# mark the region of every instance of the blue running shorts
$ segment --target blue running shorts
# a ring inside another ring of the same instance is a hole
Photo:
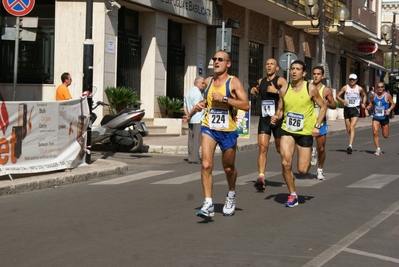
[[[328,130],[327,122],[325,121],[324,121],[319,130],[319,136],[322,136],[327,134]]]
[[[237,141],[238,135],[237,131],[225,132],[220,131],[212,130],[207,127],[203,126],[201,126],[201,133],[206,134],[216,141],[218,143],[221,150],[224,151],[236,145]]]

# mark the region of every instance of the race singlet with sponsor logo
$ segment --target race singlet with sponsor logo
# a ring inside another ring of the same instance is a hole
[[[209,115],[209,128],[215,130],[228,129],[229,127],[229,111],[228,109],[214,108],[210,108]]]
[[[360,101],[361,99],[359,90],[357,85],[356,84],[355,88],[351,88],[348,84],[345,95],[345,98],[348,102],[347,107],[357,107],[360,105]]]
[[[286,124],[287,130],[295,132],[298,131],[302,130],[304,126],[305,116],[302,114],[293,112],[289,112],[287,113]]]
[[[275,113],[275,104],[274,100],[262,100],[261,103],[262,117],[273,116]]]

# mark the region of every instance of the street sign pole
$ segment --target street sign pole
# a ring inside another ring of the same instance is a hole
[[[221,50],[224,50],[224,44],[225,30],[225,23],[223,20],[222,25],[222,39],[221,46]]]
[[[17,81],[18,65],[19,47],[19,39],[20,17],[16,17],[16,26],[15,43],[14,62],[14,68],[13,87],[13,101],[16,101],[16,89]]]
[[[289,69],[290,65],[288,63],[287,66],[286,72],[287,72],[286,76],[286,80],[289,81],[290,81],[289,77],[290,79],[289,73],[290,75]],[[291,62],[291,53],[288,53],[287,56],[287,62]]]
[[[35,0],[16,1],[2,0],[3,7],[8,13],[16,17],[15,34],[15,41],[14,62],[14,66],[13,89],[13,101],[16,101],[16,88],[17,82],[18,62],[19,41],[20,37],[20,21],[21,23],[20,17],[26,15],[31,12],[35,4]]]
[[[284,52],[280,57],[278,62],[280,67],[281,68],[288,73],[286,75],[287,78],[286,79],[289,83],[289,78],[290,78],[289,74],[289,70],[292,62],[298,59],[298,58],[294,53],[290,52]]]

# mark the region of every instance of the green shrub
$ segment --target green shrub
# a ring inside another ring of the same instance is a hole
[[[108,101],[110,105],[110,113],[112,114],[116,114],[125,108],[130,107],[141,104],[141,100],[139,100],[139,94],[131,88],[125,87],[121,86],[123,87],[106,87],[105,91]]]
[[[338,101],[336,101],[336,107],[339,108],[344,108],[344,104],[342,102]]]
[[[167,96],[159,96],[157,99],[159,105],[165,109],[167,118],[168,117],[174,117],[174,114],[182,114],[183,112],[183,104],[184,104],[183,100],[181,100],[177,98],[171,98]]]

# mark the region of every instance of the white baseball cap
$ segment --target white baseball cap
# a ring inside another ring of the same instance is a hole
[[[349,79],[353,79],[357,80],[357,75],[352,73],[352,74],[349,75]]]

